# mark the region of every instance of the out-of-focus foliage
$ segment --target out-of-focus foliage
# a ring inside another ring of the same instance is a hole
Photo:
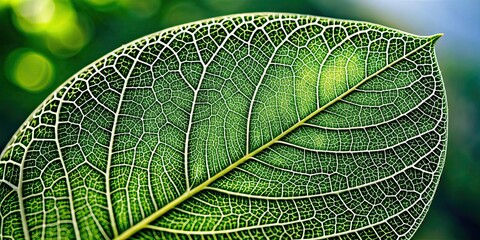
[[[0,127],[0,150],[4,147],[15,131],[40,102],[60,84],[89,63],[123,44],[144,35],[175,25],[205,18],[234,13],[267,11],[290,12],[371,21],[422,35],[429,35],[439,32],[445,33],[436,48],[446,85],[449,104],[449,143],[446,164],[436,197],[423,225],[415,237],[419,239],[455,239],[476,238],[480,223],[480,209],[478,202],[480,195],[480,76],[478,69],[480,65],[480,31],[478,24],[480,17],[476,12],[480,7],[480,2],[472,0],[391,1],[387,0],[352,1],[315,0],[305,1],[248,0],[244,1],[212,0],[142,0],[0,0]]]

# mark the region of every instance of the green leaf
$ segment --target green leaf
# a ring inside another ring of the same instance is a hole
[[[369,23],[337,20],[303,15],[262,13],[220,17],[176,27],[147,36],[122,47],[82,70],[47,98],[17,132],[2,154],[0,162],[0,231],[4,238],[196,238],[347,238],[410,238],[423,219],[432,200],[445,159],[447,128],[446,99],[444,87],[434,53],[434,43],[441,35],[422,37]]]

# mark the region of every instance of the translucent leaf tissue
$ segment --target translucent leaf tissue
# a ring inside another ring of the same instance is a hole
[[[434,44],[441,35],[423,37],[368,23],[291,14],[258,13],[226,16],[187,24],[152,34],[125,45],[88,66],[68,80],[40,105],[17,132],[0,157],[0,238],[36,239],[41,238],[98,239],[186,239],[190,238],[221,239],[341,239],[406,239],[412,236],[425,216],[439,181],[446,153],[447,109],[445,90],[434,52]]]

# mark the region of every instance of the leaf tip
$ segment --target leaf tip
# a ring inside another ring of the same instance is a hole
[[[430,41],[433,43],[434,43],[445,34],[443,33],[438,33],[436,34],[435,34],[429,37]]]

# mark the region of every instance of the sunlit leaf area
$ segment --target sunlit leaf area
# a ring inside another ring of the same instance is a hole
[[[413,239],[475,239],[480,228],[480,209],[477,204],[480,197],[480,129],[480,75],[477,70],[480,63],[480,32],[478,25],[480,18],[475,9],[480,9],[480,2],[467,0],[421,1],[390,1],[386,0],[350,1],[319,1],[315,0],[299,1],[279,1],[175,0],[117,0],[0,0],[0,150],[2,150],[15,132],[41,102],[60,85],[90,63],[119,47],[141,37],[173,26],[207,18],[230,14],[249,12],[288,12],[373,22],[423,36],[444,33],[435,45],[435,49],[446,90],[448,105],[448,149],[444,169],[431,207],[419,229]],[[304,77],[312,73],[304,69],[298,73]]]

